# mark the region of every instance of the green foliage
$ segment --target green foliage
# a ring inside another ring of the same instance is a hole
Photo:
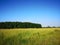
[[[6,28],[41,28],[42,27],[41,24],[37,24],[28,22],[0,22],[0,28],[3,28],[1,29]]]

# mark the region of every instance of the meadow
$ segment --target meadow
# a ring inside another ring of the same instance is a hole
[[[0,29],[0,45],[60,45],[60,28],[29,28],[25,29],[27,28],[21,29],[22,28],[18,29]]]

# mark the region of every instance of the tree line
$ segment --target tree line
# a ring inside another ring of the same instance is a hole
[[[34,23],[26,22],[0,22],[0,29],[3,28],[1,29],[10,28],[42,28],[42,26],[43,25]]]

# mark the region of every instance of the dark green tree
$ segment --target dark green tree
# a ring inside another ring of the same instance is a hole
[[[0,28],[42,28],[42,25],[40,24],[33,23],[27,22],[0,22]]]

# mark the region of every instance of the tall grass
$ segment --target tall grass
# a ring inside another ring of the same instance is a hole
[[[0,45],[60,45],[60,29],[54,29],[48,28],[50,29],[45,28],[47,29],[9,29],[11,30],[7,29],[7,30],[5,29],[3,30],[4,29],[0,30]]]

